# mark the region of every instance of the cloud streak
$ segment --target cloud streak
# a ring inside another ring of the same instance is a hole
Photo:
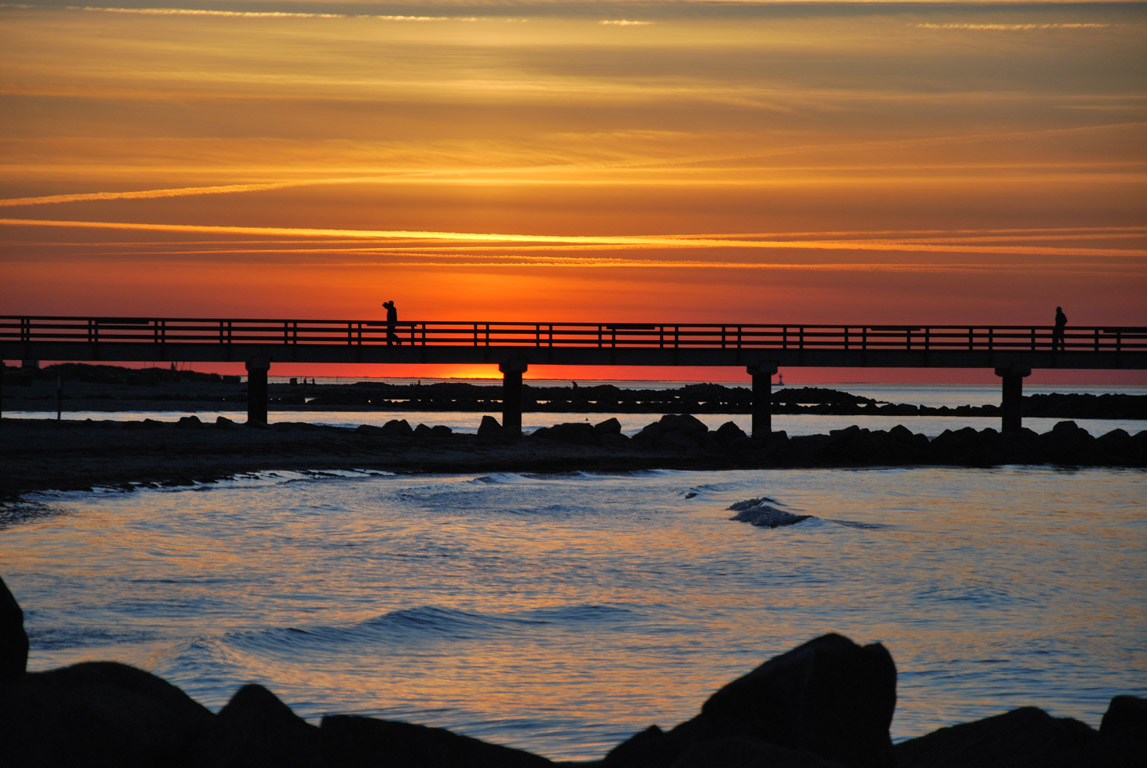
[[[436,242],[497,243],[509,248],[519,244],[561,246],[637,247],[671,249],[780,249],[830,251],[864,251],[891,252],[1031,255],[1093,257],[1117,255],[1140,258],[1147,257],[1147,249],[1110,249],[1037,245],[984,245],[956,242],[903,241],[892,239],[834,240],[749,238],[736,234],[675,236],[671,235],[645,236],[552,235],[406,230],[367,230],[285,227],[265,227],[155,223],[47,220],[39,219],[0,219],[0,226],[11,226],[167,232],[193,234],[218,234],[325,239],[330,238],[388,241],[394,240]]]

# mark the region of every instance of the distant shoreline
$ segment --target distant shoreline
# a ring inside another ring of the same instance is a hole
[[[238,377],[163,369],[129,369],[115,366],[62,364],[33,373],[5,369],[1,404],[4,412],[55,413],[59,404],[64,412],[162,411],[192,413],[197,411],[246,412],[246,385]],[[502,392],[501,384],[445,381],[426,384],[392,383],[381,381],[312,384],[303,379],[294,383],[274,383],[269,386],[269,409],[278,412],[309,411],[500,412]],[[746,386],[718,384],[691,384],[653,389],[620,387],[610,384],[540,386],[526,382],[523,387],[523,413],[751,414],[751,390]],[[1001,412],[997,404],[934,406],[885,402],[826,387],[799,386],[773,389],[770,412],[780,415],[995,417]],[[1025,418],[1147,420],[1147,395],[1066,393],[1027,395],[1022,402]]]

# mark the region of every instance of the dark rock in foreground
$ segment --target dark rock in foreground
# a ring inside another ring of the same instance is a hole
[[[29,642],[24,626],[24,618],[22,609],[1,578],[0,580],[0,685],[17,680],[25,673],[29,647]]]
[[[896,668],[882,644],[863,646],[831,633],[808,642],[765,663],[712,694],[695,717],[666,732],[654,725],[618,745],[600,762],[582,764],[615,768],[904,768],[1010,767],[1141,766],[1147,762],[1147,699],[1116,696],[1098,732],[1077,720],[1053,718],[1038,708],[1024,708],[976,722],[946,728],[893,747],[888,733],[896,702]],[[432,727],[356,716],[327,716],[318,728],[302,720],[268,690],[258,685],[243,686],[216,716],[160,677],[114,662],[91,662],[33,674],[4,657],[5,677],[0,678],[0,766],[7,768],[53,768],[57,766],[215,768],[540,768],[555,764],[543,757]],[[5,653],[26,643],[21,610],[0,578],[0,647]]]

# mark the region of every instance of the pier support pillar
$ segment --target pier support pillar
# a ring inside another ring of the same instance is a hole
[[[994,373],[1002,378],[1002,400],[1001,404],[1002,424],[1002,433],[1019,431],[1022,427],[1022,403],[1023,379],[1032,373],[1030,367],[1010,366],[1005,368],[996,368]]]
[[[779,367],[773,363],[762,363],[748,366],[747,371],[752,379],[751,422],[751,437],[766,439],[771,433],[771,377],[777,373]]]
[[[268,424],[268,375],[271,359],[267,357],[254,357],[246,361],[246,369],[248,376],[247,394],[248,414],[248,424]]]
[[[499,369],[503,374],[503,428],[506,435],[511,439],[517,439],[521,437],[522,429],[522,375],[528,368],[527,362],[520,360],[511,360],[499,364]]]

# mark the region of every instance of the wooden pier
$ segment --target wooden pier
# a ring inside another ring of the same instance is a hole
[[[248,375],[248,420],[267,421],[267,376],[272,365],[286,363],[423,364],[497,364],[503,375],[503,426],[513,434],[521,434],[522,377],[531,365],[656,366],[722,366],[743,368],[751,375],[753,394],[752,431],[755,437],[771,432],[771,378],[780,367],[992,369],[1002,380],[1002,429],[1008,431],[1021,428],[1022,380],[1036,369],[1077,370],[1147,370],[1147,327],[1105,326],[1072,326],[1056,341],[1053,326],[806,325],[473,322],[419,321],[394,324],[373,320],[323,320],[0,316],[0,360],[131,362],[244,362]]]

